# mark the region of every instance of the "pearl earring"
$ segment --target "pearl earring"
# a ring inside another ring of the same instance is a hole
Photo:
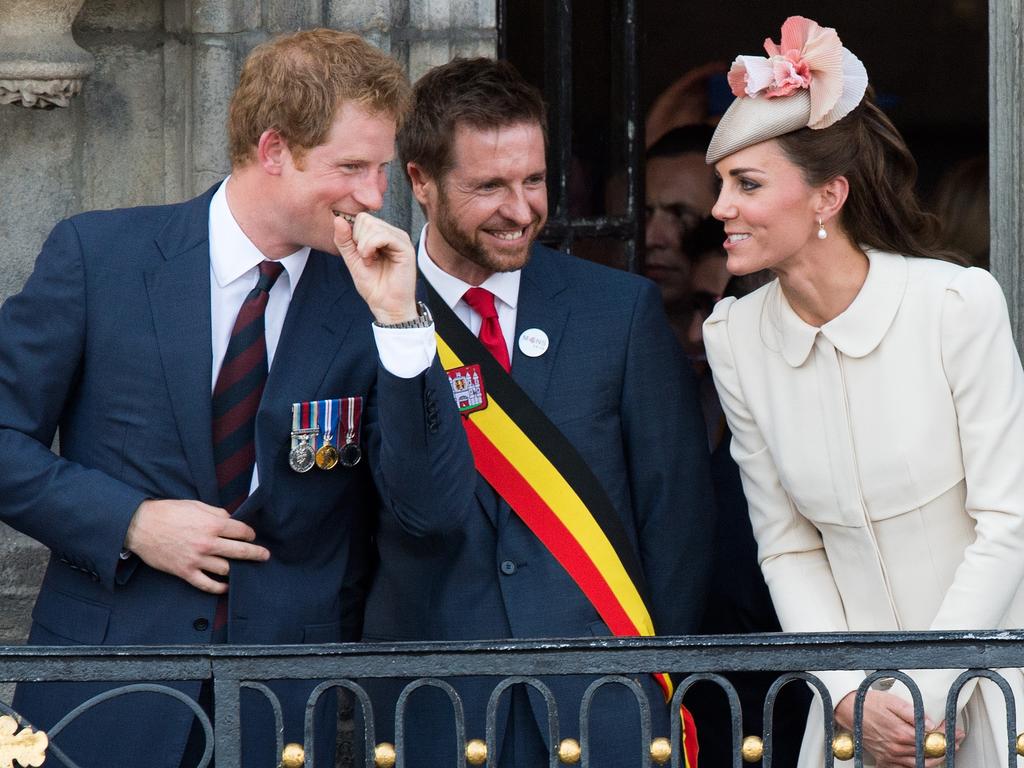
[[[818,219],[818,226],[817,237],[819,240],[823,240],[827,238],[828,234],[825,228],[821,219]]]

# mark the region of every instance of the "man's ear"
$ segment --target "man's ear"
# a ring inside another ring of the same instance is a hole
[[[818,188],[819,199],[816,211],[822,222],[826,223],[838,215],[846,201],[849,193],[849,183],[845,176],[837,176]]]
[[[432,202],[436,194],[437,190],[435,181],[419,166],[414,162],[408,162],[406,168],[410,181],[413,193],[420,205],[425,207]]]
[[[290,156],[290,151],[286,142],[276,129],[267,129],[261,135],[257,144],[257,162],[269,175],[281,175],[286,158]]]

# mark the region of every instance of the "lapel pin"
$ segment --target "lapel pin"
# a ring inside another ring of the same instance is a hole
[[[522,332],[519,337],[518,344],[520,351],[525,355],[529,357],[538,357],[544,354],[547,350],[549,346],[549,339],[547,335],[543,330],[536,328],[531,328]]]

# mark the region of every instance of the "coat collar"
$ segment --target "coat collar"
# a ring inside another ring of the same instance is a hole
[[[844,355],[854,358],[864,357],[873,351],[879,344],[895,318],[906,290],[908,275],[906,257],[866,248],[869,261],[869,270],[863,286],[849,307],[835,318],[820,327],[811,326],[800,318],[788,303],[777,281],[766,302],[765,331],[775,336],[784,358],[791,367],[801,367],[807,359],[819,333]]]

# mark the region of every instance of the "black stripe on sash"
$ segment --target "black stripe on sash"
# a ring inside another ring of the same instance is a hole
[[[480,365],[487,393],[498,401],[502,408],[551,463],[578,495],[606,536],[650,613],[645,577],[634,547],[605,490],[577,450],[496,360],[424,278],[429,306],[438,333],[465,365],[476,364]]]

